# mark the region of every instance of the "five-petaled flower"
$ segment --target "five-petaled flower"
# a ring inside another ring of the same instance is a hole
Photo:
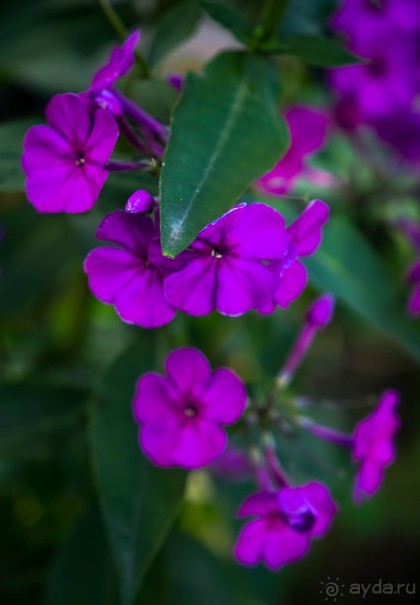
[[[28,199],[39,212],[50,213],[62,212],[78,213],[90,210],[96,202],[109,173],[106,166],[111,156],[118,137],[118,129],[114,118],[105,110],[98,108],[91,110],[79,95],[69,93],[53,96],[46,109],[46,117],[49,125],[39,125],[31,127],[26,134],[24,141],[24,152],[22,158],[22,166],[27,177],[26,188]]]
[[[171,321],[175,317],[176,309],[165,299],[163,287],[163,278],[177,262],[164,257],[161,252],[158,226],[153,219],[147,216],[118,210],[104,218],[97,231],[97,238],[117,245],[119,247],[99,247],[90,252],[85,261],[84,268],[87,275],[90,289],[99,300],[114,305],[117,312],[123,321],[147,328],[159,327]]]
[[[399,402],[399,396],[396,391],[388,390],[383,393],[378,404],[372,413],[357,424],[353,433],[353,459],[360,464],[356,478],[353,495],[356,503],[360,503],[363,497],[371,497],[379,488],[383,480],[384,468],[392,463],[395,458],[395,451],[394,438],[399,426],[399,420],[395,410]]]
[[[250,521],[242,528],[235,546],[234,553],[237,560],[244,565],[255,565],[261,562],[265,563],[270,569],[276,570],[305,556],[310,548],[311,539],[319,537],[326,533],[330,526],[333,518],[337,511],[337,507],[328,490],[324,485],[318,482],[312,482],[299,487],[284,486],[277,492],[265,491],[250,495],[242,504],[237,513],[237,517],[247,517],[252,516],[257,518]]]
[[[243,413],[247,398],[245,386],[240,378],[230,369],[222,368],[212,371],[207,359],[199,350],[191,348],[181,348],[171,352],[166,359],[166,377],[156,373],[147,373],[138,380],[133,404],[135,417],[140,425],[139,440],[141,448],[154,464],[165,467],[177,466],[189,469],[201,468],[211,463],[223,453],[227,443],[227,436],[223,427],[236,422]]]

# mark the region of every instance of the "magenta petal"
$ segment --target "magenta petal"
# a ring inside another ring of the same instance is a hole
[[[244,517],[256,515],[261,516],[267,515],[271,512],[278,512],[277,501],[277,496],[275,493],[267,492],[258,492],[248,496],[240,506],[236,513],[236,517]]]
[[[151,372],[142,376],[137,382],[136,387],[136,391],[133,403],[134,413],[135,417],[138,422],[149,422],[158,424],[162,418],[171,417],[175,417],[176,412],[179,405],[176,401],[174,390],[168,380],[159,374]]]
[[[323,535],[329,528],[333,519],[337,512],[338,508],[329,491],[323,484],[313,481],[302,487],[308,502],[312,505],[316,512],[314,525],[310,531],[310,535],[315,537]]]
[[[289,109],[286,113],[286,118],[290,128],[292,137],[292,146],[301,157],[320,148],[324,144],[326,136],[328,121],[326,115],[319,111],[303,106],[296,106]]]
[[[172,321],[176,314],[176,309],[168,303],[164,295],[163,288],[162,279],[157,271],[149,267],[142,271],[137,273],[136,277],[118,291],[115,297],[115,307],[122,320],[146,328],[153,328],[160,327]]]
[[[113,303],[117,293],[120,289],[132,280],[142,268],[137,258],[125,250],[120,250],[109,247],[103,247],[95,249],[89,253],[85,260],[84,269],[88,276],[89,287],[94,295],[103,302],[108,303]]]
[[[134,52],[140,38],[140,31],[135,29],[127,38],[121,47],[117,47],[112,50],[110,58],[107,64],[97,71],[92,81],[90,89],[91,92],[99,91],[113,85],[117,79],[118,79],[131,69],[134,63]]]
[[[139,441],[142,449],[155,465],[168,467],[174,465],[173,452],[177,444],[180,437],[180,425],[178,419],[166,415],[161,418],[159,422],[152,423],[148,423],[142,426],[139,433]]]
[[[93,126],[88,139],[85,144],[84,149],[85,159],[103,166],[109,161],[118,138],[119,133],[116,121],[109,112],[103,109],[97,109],[93,116]]]
[[[96,235],[98,239],[115,243],[139,256],[145,256],[149,241],[154,237],[158,237],[156,228],[151,218],[139,215],[134,215],[127,213],[122,210],[118,210],[105,217],[99,226]]]
[[[273,271],[259,261],[253,261],[245,259],[228,257],[220,259],[217,274],[217,290],[216,307],[219,312],[231,316],[237,316],[256,308],[263,308],[272,301],[274,289],[274,278]]]
[[[176,386],[180,392],[188,396],[200,397],[204,389],[206,388],[211,376],[211,368],[207,359],[203,353],[197,349],[191,348],[179,348],[169,354],[166,360],[166,371],[169,378]]]
[[[246,524],[241,530],[234,548],[234,554],[239,563],[250,566],[251,565],[256,565],[261,559],[267,532],[267,523],[263,520],[255,520]]]
[[[288,233],[296,248],[296,252],[298,256],[306,256],[314,253],[320,244],[322,236],[322,227],[328,221],[329,215],[329,208],[327,204],[320,200],[313,200],[302,213],[288,228]]]
[[[197,419],[191,422],[186,422],[184,426],[178,431],[178,439],[176,447],[172,450],[172,458],[174,463],[184,468],[193,469],[201,468],[211,463],[222,454],[227,444],[227,434],[217,425],[202,419]]]
[[[91,120],[88,108],[79,95],[71,93],[54,95],[46,107],[46,117],[49,124],[64,136],[71,144],[74,149],[78,147],[83,150],[86,140],[88,139],[91,128]]]
[[[192,258],[185,267],[167,276],[164,281],[165,290],[165,294],[169,302],[185,312],[195,316],[200,316],[208,314],[214,309],[214,300],[216,272],[214,265],[215,261],[210,255],[207,257],[202,257]]]
[[[264,547],[263,556],[268,566],[273,569],[278,569],[286,564],[294,562],[306,555],[310,546],[310,539],[307,533],[299,533],[289,528],[285,524],[279,527],[272,528],[268,536]]]
[[[203,395],[202,400],[206,406],[204,413],[206,417],[223,424],[230,424],[236,422],[242,414],[245,408],[247,398],[247,394],[245,386],[241,379],[231,370],[223,368],[215,371],[212,376]]]
[[[220,218],[218,222],[223,225],[225,230],[229,229],[226,239],[230,252],[233,256],[239,256],[243,259],[260,260],[266,261],[283,259],[287,253],[289,240],[287,235],[283,216],[273,208],[263,203],[253,203],[246,206],[241,206],[234,209]]]
[[[26,175],[30,175],[32,171],[39,170],[49,171],[53,168],[59,168],[68,167],[68,163],[74,161],[74,154],[70,145],[66,139],[59,133],[49,126],[43,125],[30,127],[24,138],[24,152],[22,156],[22,166]]]
[[[353,494],[354,501],[358,504],[360,504],[364,496],[373,496],[374,494],[380,487],[383,479],[383,466],[373,461],[367,460],[360,467],[356,477]]]
[[[307,271],[304,265],[300,261],[296,260],[286,269],[284,269],[278,281],[277,289],[275,293],[275,300],[280,307],[284,309],[288,307],[290,303],[297,299],[301,295],[305,288],[307,283]]]

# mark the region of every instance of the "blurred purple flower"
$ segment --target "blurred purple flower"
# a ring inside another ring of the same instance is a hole
[[[134,30],[127,38],[124,42],[121,47],[115,47],[112,51],[108,63],[99,69],[95,74],[92,80],[89,92],[93,93],[108,89],[113,86],[115,82],[132,68],[134,64],[134,56],[135,50],[140,38],[140,30]]]
[[[320,149],[325,143],[328,121],[324,113],[302,106],[295,106],[286,111],[285,116],[290,131],[291,141],[290,147],[286,153],[273,169],[257,181],[257,187],[262,191],[269,194],[282,195],[287,193],[293,189],[296,179],[304,172],[305,166],[304,162],[307,156]]]
[[[353,459],[360,464],[356,478],[353,496],[356,503],[360,504],[363,497],[371,497],[379,488],[383,480],[384,468],[392,463],[395,458],[394,438],[399,426],[399,420],[396,414],[396,407],[399,402],[399,394],[395,391],[389,390],[383,393],[376,407],[372,413],[357,424],[353,433]]]
[[[289,248],[289,241],[283,217],[274,209],[262,203],[254,203],[249,205],[240,204],[203,229],[188,249],[176,258],[182,263],[182,267],[165,278],[165,291],[168,301],[189,314],[197,316],[205,315],[216,309],[224,315],[237,316],[251,310],[266,306],[273,299],[274,281],[274,272],[269,265],[270,261],[280,261],[285,258]]]
[[[223,368],[212,371],[207,359],[198,349],[182,348],[171,352],[166,359],[166,377],[156,373],[147,373],[138,380],[133,404],[135,418],[140,424],[139,440],[141,448],[154,464],[167,467],[178,466],[189,469],[196,469],[208,465],[221,455],[227,444],[227,436],[223,427],[236,422],[244,412],[247,396],[245,386],[241,380],[232,370]]]
[[[60,212],[74,213],[85,212],[93,207],[108,176],[107,163],[112,153],[118,137],[118,129],[115,121],[109,113],[101,109],[90,110],[78,95],[69,93],[53,96],[46,109],[46,117],[49,125],[32,126],[26,134],[24,141],[24,151],[22,157],[22,166],[27,177],[26,188],[28,199],[39,212],[51,213]]]
[[[249,455],[243,450],[233,446],[229,445],[224,452],[213,464],[211,468],[214,474],[228,481],[240,482],[250,479],[253,475],[253,470]]]
[[[97,231],[97,238],[115,244],[120,247],[99,247],[90,252],[85,260],[84,267],[92,293],[103,302],[112,304],[123,321],[147,328],[159,327],[171,321],[175,317],[176,309],[165,299],[163,287],[163,277],[176,266],[176,261],[164,257],[161,252],[159,229],[153,220],[149,217],[118,210],[104,218]]]
[[[271,569],[276,570],[305,556],[310,548],[311,539],[319,537],[326,533],[330,526],[333,518],[337,511],[337,507],[326,487],[322,484],[317,482],[311,482],[303,486],[293,488],[286,486],[275,492],[261,492],[250,495],[243,503],[237,512],[237,516],[242,517],[253,516],[257,518],[245,524],[240,533],[234,551],[236,559],[244,565],[250,566],[263,562]]]

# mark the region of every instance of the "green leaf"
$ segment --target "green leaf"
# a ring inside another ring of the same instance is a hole
[[[187,0],[178,4],[165,13],[157,28],[150,51],[149,57],[152,64],[157,63],[174,48],[192,35],[197,26],[201,16],[201,12],[199,6],[191,0]]]
[[[5,456],[18,457],[32,455],[33,451],[45,448],[55,439],[57,445],[61,443],[62,432],[74,428],[81,420],[87,403],[87,394],[81,390],[52,385],[26,382],[22,383],[0,385],[0,453]]]
[[[277,112],[276,102],[279,90],[277,75],[266,58],[241,52],[225,52],[210,63],[200,75],[189,74],[184,85],[184,93],[174,113],[172,129],[161,176],[161,210],[162,244],[164,254],[174,256],[187,247],[201,229],[233,205],[244,190],[251,182],[269,170],[283,154],[288,144],[287,128]]]
[[[207,0],[200,0],[200,5],[213,20],[217,22],[229,31],[240,40],[245,41],[252,35],[252,28],[239,11],[232,6]]]
[[[91,605],[95,603],[103,605],[117,605],[117,580],[115,566],[111,555],[100,512],[96,506],[86,513],[73,529],[59,554],[53,569],[49,594],[49,605]]]
[[[148,78],[134,81],[130,86],[129,91],[129,97],[133,100],[145,110],[162,123],[168,124],[170,120],[174,106],[178,98],[179,93],[172,85],[161,79]]]
[[[138,428],[132,416],[131,405],[136,379],[145,371],[151,369],[150,363],[154,349],[154,333],[142,333],[140,341],[131,347],[118,359],[105,376],[98,390],[97,403],[91,417],[92,453],[100,497],[102,502],[107,530],[116,558],[121,585],[122,605],[129,605],[133,603],[145,573],[159,550],[179,511],[184,491],[185,473],[177,470],[162,469],[152,466],[140,451],[137,438]]]
[[[332,220],[326,228],[323,242],[321,247],[314,256],[305,260],[311,281],[320,289],[334,293],[337,298],[359,313],[372,324],[398,341],[415,359],[420,360],[420,331],[413,321],[406,315],[402,300],[400,299],[396,285],[388,275],[377,253],[351,223],[342,218]]]
[[[24,187],[25,177],[21,167],[21,157],[23,149],[23,142],[24,136],[29,127],[35,123],[36,120],[22,119],[4,123],[0,125],[0,192],[9,193],[24,191]]]
[[[312,65],[323,67],[334,67],[358,63],[362,60],[355,56],[342,45],[340,41],[336,39],[318,35],[302,34],[295,34],[297,35],[283,36],[273,44],[266,45],[262,48],[271,52],[276,52],[295,56]]]

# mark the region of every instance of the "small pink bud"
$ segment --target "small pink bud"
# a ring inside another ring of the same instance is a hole
[[[333,316],[335,304],[335,299],[333,295],[329,294],[325,294],[316,299],[315,301],[308,310],[306,316],[306,321],[310,326],[320,328],[327,326],[330,322]]]

